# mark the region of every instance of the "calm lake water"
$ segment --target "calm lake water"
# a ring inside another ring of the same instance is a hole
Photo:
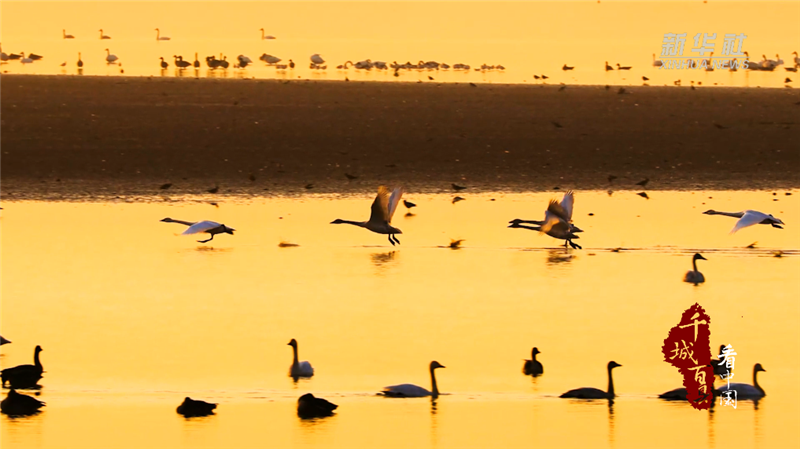
[[[402,82],[430,81],[429,76],[438,82],[541,83],[532,76],[547,75],[549,84],[641,85],[645,75],[651,85],[672,85],[675,80],[722,86],[783,87],[787,73],[782,66],[773,72],[681,70],[660,70],[653,66],[653,53],[660,57],[665,33],[687,33],[683,56],[698,58],[711,56],[692,51],[696,33],[714,34],[715,57],[722,57],[724,34],[746,34],[741,51],[748,51],[753,61],[782,58],[788,67],[794,66],[792,52],[800,50],[800,31],[796,25],[800,2],[504,2],[265,2],[1,2],[2,48],[7,53],[36,53],[45,59],[24,66],[15,60],[1,66],[4,73],[77,75],[78,52],[84,64],[81,75],[114,76],[123,75],[292,79],[397,81]],[[336,70],[336,66],[368,59],[398,63],[426,61],[470,64],[470,71],[401,71],[396,78],[391,71]],[[278,70],[257,59],[265,53],[298,63],[294,70]],[[232,63],[228,71],[208,71],[204,57],[223,55]],[[192,63],[197,52],[202,70],[175,71],[173,55],[180,55]],[[327,71],[309,70],[309,57],[318,52],[327,62]],[[232,68],[238,54],[248,56],[255,63],[242,70]],[[505,66],[505,71],[473,71],[482,64]],[[605,63],[632,67],[631,71],[605,71]],[[106,48],[119,58],[120,65],[106,65]],[[155,28],[159,28],[171,41],[157,41]],[[160,56],[171,65],[166,71],[160,70]],[[261,27],[276,40],[262,40]],[[100,29],[112,39],[100,40]],[[63,40],[62,30],[76,38]],[[565,64],[575,69],[562,71]]]
[[[2,367],[30,363],[34,345],[42,345],[44,412],[28,418],[0,417],[0,439],[4,448],[393,447],[565,447],[636,448],[640,447],[757,448],[798,447],[800,322],[800,234],[793,229],[800,220],[799,192],[655,192],[648,201],[630,192],[577,192],[574,221],[581,229],[582,250],[566,250],[550,237],[505,226],[513,218],[539,219],[548,200],[562,193],[461,194],[466,200],[451,205],[452,195],[405,195],[419,205],[408,218],[402,204],[392,224],[403,230],[399,247],[391,247],[385,237],[352,226],[327,224],[335,218],[366,220],[372,196],[315,196],[236,199],[215,196],[174,198],[146,203],[106,202],[4,202],[2,213],[2,335],[14,342],[0,350]],[[678,371],[662,360],[661,344],[684,310],[698,301],[711,315],[711,347],[731,343],[737,351],[735,381],[752,383],[752,365],[760,362],[767,371],[758,376],[767,398],[707,412],[655,397],[682,384]],[[427,365],[433,359],[448,367],[437,371],[440,399],[387,399],[375,395],[383,386],[409,382],[430,388]],[[700,214],[710,208],[732,212],[750,208],[774,214],[788,224],[784,231],[761,225],[728,235],[736,219]],[[178,235],[184,226],[158,222],[166,216],[187,220],[211,219],[236,228],[235,236],[221,235],[208,244],[195,243],[196,237]],[[605,366],[610,359],[623,365],[614,371],[616,402],[559,400],[563,391],[584,386],[607,387]],[[334,417],[304,422],[295,415],[295,400],[307,391],[340,404]],[[219,403],[216,415],[186,420],[174,412],[184,395]],[[291,337],[299,340],[300,360],[309,360],[317,371],[313,378],[295,383],[288,376]],[[697,250],[708,258],[699,267],[708,281],[697,287],[680,282]],[[537,345],[546,374],[536,379],[521,375],[522,362]],[[462,249],[445,248],[456,238],[465,239]],[[299,247],[278,248],[281,240]]]

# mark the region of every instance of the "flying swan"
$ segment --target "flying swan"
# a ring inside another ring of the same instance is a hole
[[[403,234],[400,229],[391,226],[391,219],[400,201],[403,191],[401,187],[396,188],[390,193],[389,189],[385,186],[380,186],[376,197],[371,207],[371,214],[369,220],[364,222],[360,222],[337,219],[330,224],[349,224],[365,228],[376,233],[389,235],[388,239],[393,246],[400,242],[394,234]]]

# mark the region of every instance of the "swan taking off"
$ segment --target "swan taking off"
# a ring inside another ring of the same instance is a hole
[[[697,270],[696,261],[699,260],[707,260],[701,254],[697,253],[693,256],[692,262],[693,270],[687,271],[684,277],[683,281],[688,283],[692,283],[696,285],[705,281],[703,274]]]
[[[387,397],[403,398],[414,397],[424,397],[431,396],[435,398],[439,396],[439,392],[435,376],[435,368],[446,368],[437,361],[431,361],[429,368],[432,387],[432,391],[428,391],[428,390],[413,384],[403,384],[384,387],[383,391],[379,393]]]
[[[613,361],[610,361],[607,366],[608,380],[608,392],[595,388],[587,387],[576,389],[574,389],[562,394],[560,397],[563,398],[591,399],[613,399],[615,395],[612,374],[612,368],[623,366]]]
[[[753,385],[741,383],[732,383],[729,385],[726,384],[719,389],[722,394],[728,390],[732,390],[736,391],[737,397],[739,399],[756,399],[764,397],[766,394],[763,388],[761,388],[757,381],[757,373],[761,371],[766,372],[759,362],[753,367]]]
[[[297,379],[298,378],[306,378],[314,376],[314,370],[310,363],[307,361],[298,362],[298,345],[297,340],[293,339],[286,345],[292,346],[293,350],[293,362],[290,367],[290,371],[289,373],[290,377]]]
[[[709,210],[702,213],[709,215],[722,215],[737,218],[739,219],[734,227],[729,233],[732,234],[743,228],[758,224],[767,224],[780,229],[784,229],[780,226],[785,224],[779,219],[772,216],[773,215],[751,210],[746,210],[742,212],[737,212],[733,213],[729,212],[721,212],[713,210]]]
[[[181,235],[187,235],[201,233],[207,233],[211,235],[210,239],[197,241],[200,243],[205,243],[213,240],[215,234],[227,233],[232,235],[235,230],[222,224],[211,221],[189,222],[187,221],[175,220],[168,217],[161,220],[163,222],[185,224],[183,225],[190,226]]]
[[[531,354],[533,359],[525,361],[523,368],[523,373],[526,375],[531,375],[535,377],[543,374],[543,365],[536,359],[536,355],[540,353],[539,348],[534,347]]]
[[[571,223],[574,201],[574,192],[568,191],[559,204],[556,200],[551,200],[545,214],[545,220],[541,221],[515,219],[509,222],[509,228],[520,228],[539,231],[559,240],[565,240],[565,247],[569,245],[577,249],[581,249],[581,246],[572,242],[572,239],[578,239],[577,232],[584,232]],[[533,224],[537,226],[525,226],[522,224]]]
[[[161,37],[159,28],[156,28],[155,31],[157,31],[157,35],[156,40],[159,41],[168,41],[172,38],[166,36],[162,36]]]
[[[334,220],[331,224],[349,224],[365,228],[373,232],[381,234],[388,234],[390,243],[394,246],[397,243],[401,243],[394,234],[403,234],[400,229],[391,226],[391,219],[400,201],[403,191],[401,187],[396,188],[390,193],[389,189],[385,186],[380,186],[376,197],[371,207],[371,214],[369,220],[365,222],[358,222],[339,219]]]
[[[310,58],[311,62],[318,65],[321,64],[325,63],[324,59],[318,54],[313,54]]]

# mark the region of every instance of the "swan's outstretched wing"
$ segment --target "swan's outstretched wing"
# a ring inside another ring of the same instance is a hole
[[[401,199],[403,192],[403,187],[396,187],[392,192],[388,202],[388,213],[386,221],[390,222]]]
[[[548,210],[545,215],[545,219],[544,223],[540,226],[540,232],[545,233],[551,233],[556,234],[565,233],[569,233],[570,229],[569,225],[563,218],[558,215],[553,213]],[[554,202],[550,204],[556,204]]]
[[[564,196],[560,204],[566,215],[568,223],[571,219],[573,213],[574,197],[574,193],[570,189]]]
[[[206,232],[217,227],[221,226],[219,223],[211,221],[202,221],[192,225],[183,232],[182,235],[186,235],[199,233]]]
[[[385,186],[379,186],[378,193],[371,207],[371,215],[369,221],[372,222],[379,223],[384,221],[389,222],[389,202],[390,190]]]
[[[545,221],[548,221],[547,214],[552,214],[560,218],[568,223],[571,218],[571,213],[572,205],[570,202],[569,214],[565,208],[555,200],[551,200],[548,206],[546,213],[546,217]]]
[[[743,228],[758,224],[769,217],[767,215],[757,211],[747,210],[741,218],[737,222],[735,226],[730,233],[732,234]]]

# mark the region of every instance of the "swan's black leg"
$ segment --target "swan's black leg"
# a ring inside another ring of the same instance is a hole
[[[772,227],[778,228],[779,229],[783,229],[782,227],[774,223],[771,223]]]
[[[400,244],[400,242],[398,238],[397,239],[396,235],[393,234],[391,235],[394,240],[397,244]]]
[[[575,249],[581,249],[583,248],[579,245],[575,243],[570,240],[566,241]]]
[[[212,233],[210,238],[206,240],[201,240],[197,242],[201,243],[206,243],[212,240],[213,240],[214,234],[213,235]]]
[[[395,246],[395,242],[393,241],[392,236],[393,235],[389,234],[388,239],[393,246]]]

